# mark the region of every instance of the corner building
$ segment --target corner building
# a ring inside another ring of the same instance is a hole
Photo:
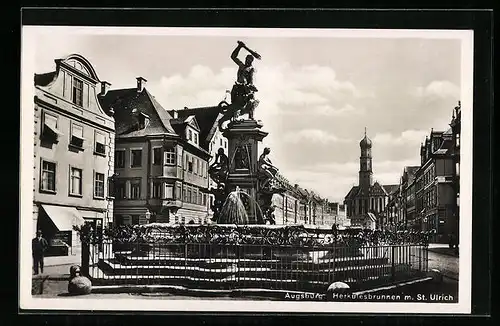
[[[49,243],[46,261],[46,265],[79,263],[81,258],[81,242],[74,227],[88,223],[97,230],[113,222],[113,201],[108,193],[110,181],[114,173],[113,159],[115,134],[114,117],[100,106],[98,98],[103,86],[109,85],[106,81],[101,82],[90,62],[79,54],[73,54],[61,59],[55,60],[56,68],[53,72],[38,74],[34,76],[35,95],[34,100],[34,162],[33,237],[39,228]]]

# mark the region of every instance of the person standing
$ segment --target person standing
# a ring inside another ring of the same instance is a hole
[[[39,267],[41,272],[43,275],[44,261],[44,254],[48,247],[48,243],[45,238],[43,238],[41,229],[37,231],[37,236],[33,239],[32,240],[32,250],[34,269],[34,274],[38,276]]]

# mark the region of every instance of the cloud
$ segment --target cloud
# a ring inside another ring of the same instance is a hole
[[[262,114],[302,114],[306,111],[319,115],[332,116],[339,116],[361,112],[354,103],[348,103],[354,99],[373,96],[373,92],[359,90],[352,82],[339,80],[334,70],[329,66],[311,65],[293,66],[288,63],[270,66],[262,65],[257,65],[256,70],[255,83],[259,90],[256,95],[261,104],[255,113],[257,117]],[[175,108],[216,105],[224,98],[225,91],[231,89],[236,76],[236,68],[231,66],[215,71],[204,65],[195,65],[184,75],[179,74],[168,76],[163,76],[158,82],[151,82],[149,86],[162,104],[167,108]]]
[[[330,143],[341,142],[348,142],[349,140],[337,137],[336,135],[327,132],[323,130],[317,129],[304,129],[302,130],[293,132],[289,132],[285,134],[285,141],[293,143],[304,142],[302,141],[308,142],[324,144]]]
[[[354,115],[359,115],[364,114],[365,110],[354,106],[350,104],[346,104],[340,108],[334,107],[326,102],[325,104],[317,103],[321,105],[311,105],[311,102],[309,102],[303,106],[275,106],[274,110],[270,110],[269,114],[274,116],[278,116],[282,115],[291,116],[303,115],[306,113],[311,116],[336,117]]]
[[[440,98],[459,98],[460,94],[460,90],[458,86],[451,82],[446,80],[438,80],[430,82],[427,86],[423,87],[422,86],[418,87],[413,91],[413,95],[417,97],[421,97],[425,98],[429,97]]]
[[[377,133],[372,139],[373,143],[383,145],[387,145],[392,146],[394,145],[417,144],[421,142],[429,132],[428,130],[406,130],[402,132],[397,136],[392,135],[394,134],[388,133]]]

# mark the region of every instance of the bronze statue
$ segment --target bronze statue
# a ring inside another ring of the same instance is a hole
[[[223,206],[226,199],[227,195],[224,183],[219,183],[216,188],[211,188],[209,192],[214,195],[214,198],[212,203],[211,204],[211,209],[213,213],[212,221],[216,222],[219,220],[220,214],[222,207]]]
[[[232,51],[231,58],[238,66],[237,77],[236,81],[231,90],[231,102],[230,106],[226,101],[223,101],[218,105],[224,115],[219,121],[219,127],[221,127],[223,122],[233,119],[237,119],[239,115],[247,113],[249,114],[249,119],[254,120],[254,110],[259,105],[259,101],[256,99],[254,94],[259,90],[254,86],[255,74],[255,69],[252,64],[253,64],[254,58],[261,59],[261,56],[256,52],[247,47],[243,42],[238,41],[238,46]],[[242,48],[246,49],[250,54],[247,55],[243,63],[238,57],[239,53]]]
[[[221,146],[216,154],[214,163],[211,164],[208,170],[209,177],[218,184],[226,181],[229,170],[229,161],[228,157],[224,154],[224,150]]]
[[[260,187],[263,189],[267,187],[270,182],[274,179],[279,169],[275,166],[272,163],[268,156],[270,152],[271,151],[269,147],[265,147],[267,148],[264,148],[263,152],[260,156],[258,162],[258,172],[260,176],[264,179]]]

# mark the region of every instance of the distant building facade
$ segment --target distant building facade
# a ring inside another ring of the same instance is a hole
[[[383,224],[386,219],[386,205],[388,204],[389,196],[398,189],[398,185],[382,185],[377,182],[373,182],[372,157],[372,142],[367,136],[365,131],[365,136],[360,142],[360,151],[361,149],[360,161],[359,180],[357,186],[353,186],[346,196],[344,202],[346,206],[349,218],[351,222],[351,226],[359,226],[369,228],[382,228]]]
[[[34,138],[34,169],[33,234],[40,229],[50,245],[46,264],[60,264],[79,263],[81,258],[81,243],[77,233],[73,228],[88,222],[96,231],[113,222],[113,200],[108,194],[110,186],[109,180],[114,176],[114,157],[115,127],[113,115],[102,108],[98,100],[99,93],[110,84],[100,81],[91,63],[81,55],[73,54],[61,59],[55,60],[56,68],[53,72],[34,75],[35,96],[34,101],[34,119],[35,123]]]

